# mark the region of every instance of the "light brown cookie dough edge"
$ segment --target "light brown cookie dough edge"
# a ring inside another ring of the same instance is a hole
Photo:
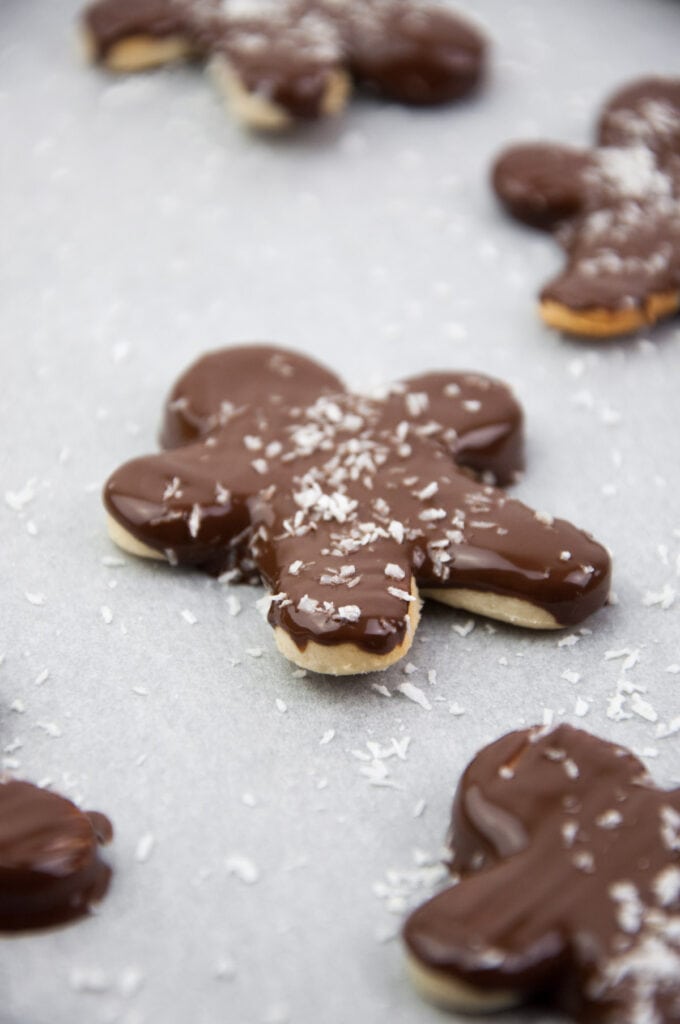
[[[581,337],[597,339],[611,338],[633,333],[646,327],[654,325],[658,320],[671,316],[680,309],[680,291],[668,291],[650,295],[643,306],[617,310],[598,308],[577,311],[553,300],[541,300],[539,310],[542,320],[550,327],[564,333]]]
[[[110,71],[119,74],[138,72],[188,60],[194,56],[194,51],[188,39],[180,35],[172,35],[162,38],[155,38],[149,35],[139,34],[129,36],[112,45],[104,54],[99,54],[95,38],[87,26],[83,24],[80,28],[80,47],[88,63],[98,64]]]
[[[281,654],[297,666],[319,674],[339,676],[361,675],[384,670],[402,659],[411,648],[415,632],[419,622],[421,601],[415,600],[409,604],[407,627],[403,641],[386,654],[379,654],[366,651],[354,644],[344,643],[333,645],[325,645],[310,640],[302,651],[287,632],[279,626],[274,631],[277,647]],[[412,596],[418,597],[414,583],[411,589]]]
[[[241,79],[227,58],[221,55],[216,55],[208,62],[208,73],[233,116],[244,126],[255,131],[286,132],[299,122],[288,111],[259,94],[248,91]],[[351,91],[351,80],[344,71],[338,69],[330,76],[321,107],[321,117],[330,117],[341,113],[345,107]]]
[[[550,612],[523,599],[506,597],[490,592],[482,592],[463,588],[453,589],[425,589],[420,592],[422,597],[442,603],[448,606],[483,616],[486,618],[533,630],[552,630],[564,628]]]
[[[487,991],[469,985],[441,971],[437,971],[425,966],[408,951],[406,957],[407,974],[416,991],[427,1001],[443,1009],[474,1014],[479,1014],[502,1011],[518,1005],[522,1000],[518,994],[510,990]]]
[[[137,539],[114,519],[108,512],[106,518],[107,531],[111,539],[121,550],[138,557],[163,561],[168,561],[166,555],[162,552],[152,548]]]

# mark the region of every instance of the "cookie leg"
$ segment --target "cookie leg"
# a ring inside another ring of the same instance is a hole
[[[402,659],[410,650],[420,616],[420,602],[414,599],[409,607],[406,630],[402,641],[386,654],[369,652],[352,643],[343,643],[329,646],[313,641],[308,642],[304,649],[300,649],[289,634],[279,626],[275,628],[275,638],[278,649],[288,660],[300,667],[317,673],[335,676],[345,676],[363,674],[383,670]],[[416,598],[415,585],[411,595]]]
[[[343,109],[350,91],[350,80],[345,70],[340,38],[332,22],[320,17],[299,16],[293,7],[282,5],[278,10],[259,17],[232,18],[226,26],[222,36],[214,42],[211,64],[212,76],[233,114],[240,122],[253,129],[267,131],[282,131],[298,123],[331,116]]]
[[[289,130],[299,121],[338,115],[345,107],[351,88],[349,77],[339,68],[325,75],[325,80],[319,89],[314,115],[302,118],[295,105],[286,100],[285,96],[267,95],[257,87],[253,88],[238,71],[238,66],[224,54],[218,54],[210,61],[209,70],[211,77],[232,115],[243,125],[256,131],[279,132]]]

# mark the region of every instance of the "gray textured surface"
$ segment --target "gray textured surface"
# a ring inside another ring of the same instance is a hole
[[[412,112],[368,102],[354,104],[342,120],[296,139],[268,141],[243,135],[225,116],[202,73],[189,68],[115,81],[80,64],[73,39],[73,1],[3,0],[0,10],[0,430],[3,553],[0,688],[0,743],[7,767],[108,813],[116,824],[114,884],[97,917],[62,930],[4,940],[0,952],[0,1018],[3,1023],[242,1024],[439,1021],[406,984],[385,889],[414,891],[427,855],[436,861],[457,776],[480,744],[515,726],[542,720],[544,709],[644,752],[660,783],[680,783],[678,736],[658,737],[680,712],[678,463],[679,323],[668,323],[646,337],[598,346],[564,341],[540,326],[532,297],[560,257],[551,242],[504,219],[485,185],[490,156],[510,138],[545,135],[584,142],[599,103],[613,86],[640,73],[677,71],[680,4],[658,0],[545,0],[468,2],[495,39],[492,79],[479,99],[447,110]],[[617,603],[568,641],[486,626],[440,607],[427,611],[404,676],[402,665],[360,683],[293,678],[254,607],[257,589],[237,590],[241,614],[229,615],[226,588],[204,578],[134,561],[113,568],[97,491],[116,463],[153,447],[163,397],[175,376],[201,351],[241,339],[273,339],[321,357],[354,382],[375,382],[432,367],[477,368],[512,382],[527,412],[528,470],[517,492],[529,502],[585,526],[614,550]],[[368,741],[388,745],[394,737],[407,755],[383,760],[391,787],[371,784]],[[392,690],[407,679],[428,695],[430,712],[397,692],[389,699],[370,688],[376,680]],[[232,872],[237,856],[258,868],[260,878],[249,885]],[[617,689],[626,718],[610,717]]]

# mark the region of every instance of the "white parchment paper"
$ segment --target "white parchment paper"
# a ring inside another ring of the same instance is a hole
[[[459,772],[482,744],[512,728],[551,719],[571,721],[638,750],[662,785],[680,784],[680,700],[679,321],[637,337],[598,345],[565,340],[540,325],[534,295],[561,260],[554,242],[505,218],[486,183],[492,156],[510,139],[550,137],[585,144],[605,95],[641,73],[678,73],[680,4],[671,0],[460,0],[494,38],[490,79],[478,98],[443,110],[413,111],[365,100],[355,102],[340,120],[288,139],[252,138],[229,120],[202,71],[187,67],[117,80],[85,66],[77,53],[74,0],[3,0],[0,9],[0,564],[0,747],[5,768],[109,814],[115,826],[113,885],[97,914],[68,928],[0,940],[0,1020],[5,1024],[347,1024],[430,1024],[443,1018],[410,991],[397,935],[404,913],[433,886]],[[251,339],[285,343],[326,361],[357,387],[432,368],[478,369],[511,382],[527,412],[527,472],[516,494],[591,531],[613,550],[617,601],[573,633],[533,635],[436,607],[427,610],[407,664],[359,681],[300,678],[279,655],[255,605],[258,588],[237,588],[119,555],[107,539],[98,490],[122,460],[153,449],[164,396],[183,367],[208,348]]]

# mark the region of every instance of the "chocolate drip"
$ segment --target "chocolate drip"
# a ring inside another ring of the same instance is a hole
[[[0,929],[20,930],[62,923],[86,914],[91,903],[102,898],[108,887],[112,870],[99,859],[98,846],[111,840],[113,833],[109,819],[97,812],[82,812],[67,799],[26,782],[10,779],[0,783]]]
[[[563,724],[551,732],[537,728],[511,733],[482,750],[466,769],[456,793],[451,830],[453,853],[451,869],[460,881],[415,911],[406,922],[403,938],[416,961],[452,983],[462,982],[484,993],[510,992],[525,1000],[541,999],[572,1014],[578,1021],[632,1024],[644,1020],[665,1024],[680,1020],[680,937],[677,930],[680,896],[680,789],[665,793],[654,787],[643,766],[630,752]]]
[[[177,384],[169,399],[162,435],[164,443],[181,447],[126,463],[107,482],[103,499],[111,515],[130,535],[175,563],[198,565],[214,573],[235,569],[246,579],[261,577],[273,593],[269,622],[283,628],[303,650],[310,638],[321,644],[352,643],[367,651],[387,653],[403,640],[408,626],[408,608],[418,589],[442,595],[457,587],[525,601],[550,613],[560,625],[578,622],[605,602],[609,585],[609,557],[601,547],[569,523],[540,516],[490,483],[479,482],[473,471],[507,483],[521,467],[522,413],[508,390],[501,383],[473,374],[428,374],[395,385],[378,399],[341,392],[337,378],[309,359],[271,347],[248,346],[220,351],[199,360]]]
[[[555,302],[573,311],[647,309],[654,298],[680,292],[680,79],[645,79],[619,91],[607,104],[600,122],[597,148],[582,150],[554,144],[517,145],[501,154],[492,172],[496,193],[512,215],[529,224],[554,231],[568,258],[566,269],[543,288],[540,299]]]

